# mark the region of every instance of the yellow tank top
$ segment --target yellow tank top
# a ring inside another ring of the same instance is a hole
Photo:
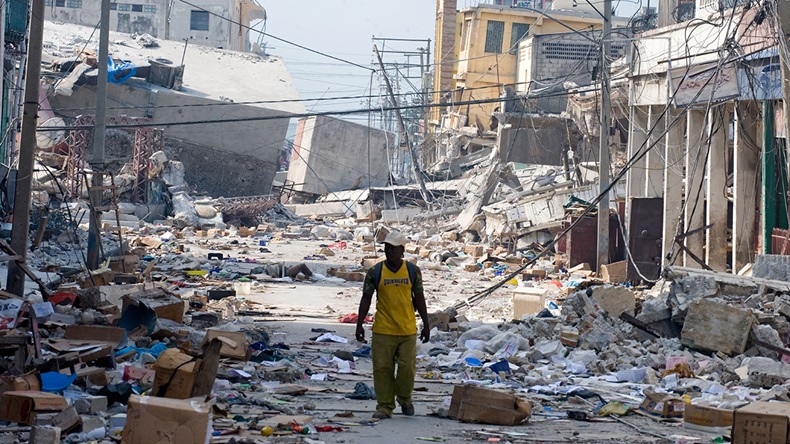
[[[407,265],[404,260],[398,272],[392,272],[386,265],[382,263],[382,273],[377,288],[377,303],[374,324],[372,329],[374,333],[380,334],[404,336],[416,334],[416,319],[414,307],[412,301],[412,283],[410,282]]]

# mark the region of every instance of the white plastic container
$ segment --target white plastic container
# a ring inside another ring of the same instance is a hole
[[[251,292],[251,287],[252,283],[250,282],[235,282],[234,285],[234,289],[236,293],[237,297],[239,295],[249,295]]]
[[[525,287],[519,286],[514,289],[512,302],[513,308],[513,319],[517,320],[521,320],[523,316],[536,314],[544,308],[546,296],[548,289],[537,287]]]

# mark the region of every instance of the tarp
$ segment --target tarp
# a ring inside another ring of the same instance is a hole
[[[128,62],[124,62],[117,64],[110,58],[108,56],[108,81],[112,83],[119,84],[123,83],[134,75],[136,72],[134,65]]]

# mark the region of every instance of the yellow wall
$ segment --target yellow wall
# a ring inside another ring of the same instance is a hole
[[[459,60],[455,76],[457,88],[465,88],[462,94],[456,94],[456,100],[479,100],[495,98],[501,96],[503,84],[513,84],[516,80],[516,59],[517,47],[509,54],[513,23],[524,23],[530,26],[529,35],[569,32],[569,29],[550,19],[535,12],[510,8],[503,9],[482,6],[463,10],[456,15],[463,22],[459,25],[460,31],[455,34],[461,40],[457,43]],[[548,14],[575,30],[601,29],[602,19],[593,17],[585,18],[571,15],[563,15],[561,11],[549,11]],[[501,53],[485,53],[485,45],[488,20],[505,22]],[[469,124],[474,123],[477,117],[486,124],[490,119],[490,115],[500,103],[478,104],[469,106]],[[465,114],[467,106],[463,105],[455,110]]]
[[[460,37],[461,26],[463,18],[462,14],[455,13],[451,16],[442,14],[438,20],[435,27],[434,60],[433,94],[432,103],[440,103],[441,97],[446,91],[455,89],[456,83],[454,78],[457,73],[457,63],[453,64],[451,84],[449,88],[442,88],[440,75],[441,63],[449,61],[458,61],[460,52],[460,44],[449,43],[453,46],[453,52],[451,56],[442,60],[443,33],[443,25],[442,20],[450,19],[455,21],[455,41],[460,42]],[[440,115],[442,108],[431,108],[430,116],[431,122],[429,128],[439,123]],[[436,0],[437,9],[441,8],[441,0]]]

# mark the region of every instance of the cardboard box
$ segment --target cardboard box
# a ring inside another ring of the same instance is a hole
[[[784,402],[755,402],[734,411],[732,430],[732,444],[769,444],[790,442],[790,428],[788,424],[790,420],[790,403]]]
[[[481,245],[466,245],[464,249],[464,253],[475,258],[478,258],[482,256],[484,252],[484,247]]]
[[[123,442],[127,444],[204,444],[210,441],[211,433],[210,408],[203,403],[192,400],[180,400],[152,397],[142,397],[134,395],[129,398],[126,422],[123,431]]]
[[[70,340],[80,340],[105,343],[110,344],[117,348],[125,345],[127,338],[127,333],[125,329],[115,327],[92,325],[70,325],[65,327],[64,338]]]
[[[153,387],[151,393],[155,396],[160,396],[177,399],[186,399],[192,397],[192,392],[197,378],[198,364],[198,360],[176,349],[168,349],[161,353],[157,359],[154,366],[155,372]]]
[[[81,418],[74,406],[70,406],[55,416],[52,420],[51,425],[59,428],[65,432],[69,432],[73,430],[82,423]]]
[[[690,404],[686,404],[683,417],[685,428],[713,433],[723,433],[727,431],[732,427],[733,421],[733,410],[727,409],[721,409],[714,407]]]
[[[224,344],[220,339],[215,339],[203,344],[203,357],[195,358],[175,349],[169,349],[161,353],[154,365],[155,373],[153,388],[151,392],[156,396],[162,396],[170,398],[183,399],[195,397],[204,397],[210,394],[216,377],[220,358],[220,350]]]
[[[12,422],[16,422],[31,425],[35,422],[35,418],[37,414],[47,412],[60,412],[64,410],[68,407],[68,403],[64,397],[58,395],[37,391],[8,391],[3,394],[2,403],[0,403],[0,419]]]
[[[662,393],[657,393],[649,390],[645,390],[645,399],[638,409],[639,412],[648,416],[665,419],[682,419],[685,411],[685,402],[679,397]]]
[[[19,376],[0,376],[0,395],[9,391],[40,391],[41,387],[40,379],[38,373],[34,372]]]
[[[126,311],[130,305],[142,305],[154,311],[157,318],[164,319],[168,319],[179,323],[183,323],[183,317],[186,307],[185,302],[179,297],[160,288],[154,288],[154,289],[137,292],[123,297],[123,306],[122,311]]]
[[[473,386],[455,386],[453,393],[448,416],[466,422],[500,425],[515,425],[528,420],[531,415],[532,404],[521,399],[512,394],[505,393]]]
[[[613,283],[620,283],[624,282],[627,278],[627,261],[620,261],[609,264],[601,265],[601,275],[602,279],[606,282]]]
[[[230,332],[213,329],[208,329],[204,340],[204,344],[215,338],[219,338],[224,342],[220,351],[220,356],[240,360],[247,360],[249,342],[245,334],[240,332]]]

